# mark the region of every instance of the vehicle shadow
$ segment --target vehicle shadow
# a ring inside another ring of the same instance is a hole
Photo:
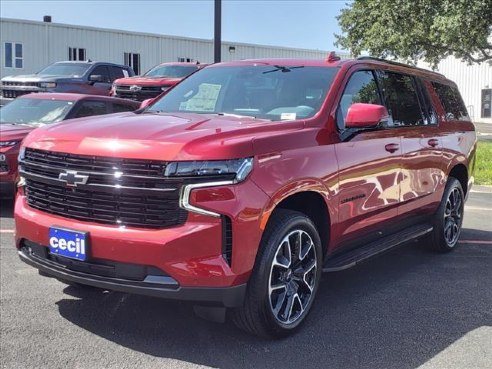
[[[13,200],[11,197],[1,198],[0,199],[0,217],[5,218],[13,218],[14,202],[14,198]]]
[[[192,307],[187,304],[131,295],[103,291],[79,292],[68,286],[64,291],[81,299],[64,299],[57,302],[60,314],[66,319],[82,328],[125,347],[158,357],[177,359],[191,363],[221,368],[417,368],[469,332],[479,327],[492,324],[490,309],[492,302],[490,263],[492,248],[465,244],[452,253],[443,255],[428,252],[421,247],[410,245],[391,252],[351,270],[324,275],[313,310],[302,328],[293,336],[280,340],[266,340],[248,335],[238,330],[231,324],[215,324],[196,318],[192,313]]]

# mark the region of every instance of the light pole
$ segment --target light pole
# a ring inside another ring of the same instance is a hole
[[[214,62],[217,63],[221,61],[221,6],[222,0],[215,0],[214,23]]]

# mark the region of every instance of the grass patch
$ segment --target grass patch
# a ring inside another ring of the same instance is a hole
[[[476,156],[475,174],[475,184],[480,185],[492,185],[492,142],[488,141],[479,141],[478,144]]]

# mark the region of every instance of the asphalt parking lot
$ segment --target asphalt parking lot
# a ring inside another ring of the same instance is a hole
[[[0,359],[2,368],[88,368],[364,368],[410,368],[475,369],[492,368],[492,188],[476,186],[466,206],[465,221],[459,248],[455,252],[444,255],[429,253],[417,243],[400,248],[351,270],[325,275],[313,310],[302,330],[292,337],[277,341],[261,340],[238,331],[232,324],[214,324],[195,317],[189,305],[150,298],[103,291],[80,292],[55,280],[38,276],[36,270],[22,263],[17,256],[13,244],[12,204],[6,201],[1,202],[0,236],[1,240]]]

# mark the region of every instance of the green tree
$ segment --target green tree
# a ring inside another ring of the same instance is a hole
[[[435,67],[441,59],[451,55],[470,63],[492,62],[492,0],[354,0],[337,16],[343,35],[336,35],[336,45],[350,50],[355,57],[366,51],[374,56],[404,60],[408,62],[414,62],[419,59],[423,59]]]

